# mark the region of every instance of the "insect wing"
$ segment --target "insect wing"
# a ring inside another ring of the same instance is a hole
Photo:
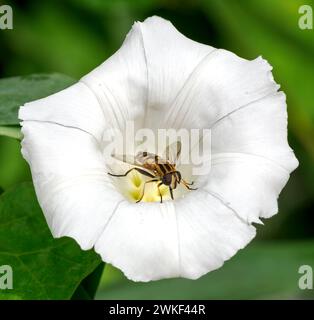
[[[130,155],[124,155],[126,154],[120,155],[116,154],[111,156],[114,158],[116,158],[115,159],[123,162],[133,166],[137,166],[142,167],[143,165],[143,163],[139,161],[138,157],[137,157]]]
[[[172,163],[175,164],[179,158],[181,153],[181,143],[182,142],[178,141],[167,146],[164,152],[163,157]]]

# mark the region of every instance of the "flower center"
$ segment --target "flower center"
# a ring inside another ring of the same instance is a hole
[[[160,185],[158,190],[158,185],[159,181],[157,182],[149,182],[144,184],[151,179],[147,178],[134,170],[134,171],[127,176],[125,182],[127,185],[123,191],[124,196],[131,202],[135,202],[141,199],[141,196],[143,202],[160,202],[160,194],[161,194],[163,201],[171,199],[169,189],[166,185]],[[143,189],[145,185],[145,190]]]
[[[131,202],[163,202],[169,200],[176,200],[197,189],[197,184],[194,184],[198,178],[200,169],[195,171],[195,163],[201,168],[198,155],[200,149],[195,147],[200,143],[200,135],[193,139],[189,135],[189,131],[181,131],[182,138],[172,139],[175,142],[169,142],[167,136],[163,138],[160,132],[149,131],[152,135],[146,134],[145,143],[140,143],[138,139],[132,138],[134,134],[120,133],[108,134],[108,137],[104,135],[103,152],[104,158],[108,168],[108,172],[112,178],[112,182],[120,193]],[[109,136],[115,137],[113,143],[107,143]],[[164,143],[159,143],[161,139]],[[142,131],[147,129],[141,128]]]
[[[148,177],[135,170],[133,170],[125,176],[122,176],[126,173],[133,167],[124,165],[125,164],[119,163],[119,165],[113,165],[108,172],[121,175],[117,177],[112,175],[112,181],[118,191],[128,200],[133,203],[141,201],[142,202],[161,202],[161,197],[163,202],[168,201],[168,200],[172,201],[169,186],[161,183],[161,179],[157,177],[153,178]],[[173,200],[183,197],[188,193],[193,191],[188,190],[183,184],[178,184],[176,188],[173,191]],[[158,181],[151,181],[156,180]]]

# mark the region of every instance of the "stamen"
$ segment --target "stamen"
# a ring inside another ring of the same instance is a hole
[[[136,202],[141,198],[143,191],[145,181],[149,180],[138,172],[135,171],[129,174],[129,176],[123,177],[120,183],[125,183],[127,191],[126,197],[132,202]],[[157,185],[159,182],[153,182],[151,183],[147,183],[145,187],[145,192],[143,197],[141,201],[146,202],[160,202],[160,197]],[[162,184],[159,189],[164,201],[170,199],[170,195],[168,187]]]

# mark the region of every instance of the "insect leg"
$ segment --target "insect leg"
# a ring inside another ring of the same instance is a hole
[[[185,187],[189,190],[197,190],[197,188],[191,188],[190,186],[191,184],[186,182],[186,181],[182,179],[181,181]]]
[[[171,199],[174,200],[173,194],[173,190],[169,185],[170,196],[171,194]]]
[[[152,178],[156,177],[152,174],[146,171],[139,168],[134,167],[134,168],[129,169],[126,173],[118,175],[114,174],[113,174],[109,172],[107,173],[111,176],[118,177],[124,177],[128,175],[131,171],[135,170],[144,175]]]
[[[145,187],[147,183],[156,182],[160,180],[157,179],[151,179],[153,180],[149,180],[144,183],[143,190],[142,194],[139,200],[136,201],[136,203],[140,202],[143,198],[145,193]]]
[[[164,183],[161,182],[159,183],[157,184],[159,185],[157,185],[160,197],[161,201],[160,199],[160,203],[162,203],[162,195],[159,187]]]

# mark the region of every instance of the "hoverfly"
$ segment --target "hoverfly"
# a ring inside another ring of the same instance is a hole
[[[181,178],[181,174],[176,168],[176,161],[179,157],[181,152],[181,142],[176,142],[166,148],[165,157],[161,157],[155,154],[146,152],[147,151],[138,152],[135,157],[131,157],[124,155],[120,157],[119,156],[115,156],[117,159],[134,166],[123,174],[115,174],[108,172],[108,174],[114,177],[124,177],[134,170],[152,179],[145,181],[140,199],[135,202],[139,203],[143,198],[145,193],[145,187],[147,183],[156,182],[159,193],[160,199],[160,203],[162,203],[162,195],[159,189],[161,185],[165,185],[169,187],[169,191],[171,196],[171,199],[174,200],[173,194],[173,190],[181,183],[189,190],[197,190],[197,188],[192,188],[193,182],[190,183]],[[173,160],[168,160],[173,152],[174,146],[176,151]]]

